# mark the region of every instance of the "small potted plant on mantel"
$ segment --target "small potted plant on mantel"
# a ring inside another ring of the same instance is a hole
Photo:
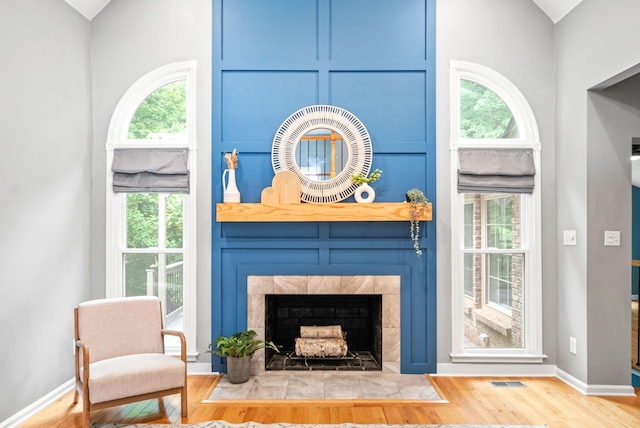
[[[410,211],[411,239],[413,242],[413,246],[418,256],[422,255],[422,251],[419,246],[420,230],[420,226],[419,219],[420,215],[426,214],[427,203],[428,201],[426,197],[422,191],[416,188],[412,188],[406,192],[406,199],[411,205]]]
[[[381,177],[382,171],[376,168],[370,175],[369,177],[364,176],[361,174],[351,175],[352,180],[358,187],[353,195],[358,203],[370,203],[374,201],[375,197],[375,190],[368,184],[375,182]],[[366,198],[363,194],[367,194]]]
[[[249,380],[251,372],[251,359],[256,352],[261,349],[268,348],[279,352],[277,346],[271,341],[267,341],[256,338],[257,334],[253,329],[236,333],[230,336],[221,336],[217,338],[215,342],[209,345],[209,353],[213,353],[227,358],[227,375],[230,383],[243,383]]]

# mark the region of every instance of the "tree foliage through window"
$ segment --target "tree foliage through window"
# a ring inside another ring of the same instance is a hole
[[[129,128],[128,135],[128,139],[149,139],[153,133],[162,134],[184,134],[186,131],[186,80],[180,80],[163,86],[152,93],[140,104],[133,117]]]
[[[460,80],[460,134],[461,138],[480,139],[518,138],[519,134],[516,123],[510,109],[495,92],[478,83],[466,80]]]

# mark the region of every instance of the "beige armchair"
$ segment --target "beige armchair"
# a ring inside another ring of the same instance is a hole
[[[161,304],[158,298],[151,296],[94,300],[82,303],[74,310],[76,350],[75,364],[76,372],[76,389],[73,402],[78,403],[78,393],[83,397],[83,427],[88,428],[90,424],[90,411],[177,393],[181,393],[181,408],[183,417],[187,416],[186,347],[183,332],[163,330]],[[181,344],[181,359],[164,354],[164,335],[179,336]]]

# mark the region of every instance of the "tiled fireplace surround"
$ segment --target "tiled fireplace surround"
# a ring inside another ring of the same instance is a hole
[[[401,278],[397,275],[325,275],[276,275],[272,276],[250,275],[247,278],[247,327],[256,331],[259,337],[264,339],[265,329],[265,295],[274,294],[299,295],[382,295],[382,365],[383,371],[400,373],[400,340],[401,336],[400,309],[400,288]],[[263,350],[254,355],[253,366],[254,373],[265,370],[265,355]]]

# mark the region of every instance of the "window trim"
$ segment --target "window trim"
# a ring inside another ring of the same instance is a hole
[[[483,291],[482,296],[483,302],[483,306],[490,308],[507,316],[512,316],[512,309],[508,309],[497,303],[492,302],[489,297],[491,292],[490,287],[490,261],[488,260],[488,256],[494,254],[500,254],[505,255],[518,254],[522,253],[520,248],[498,248],[490,247],[494,251],[489,252],[485,251],[490,248],[487,246],[488,233],[487,229],[488,225],[488,202],[492,200],[505,199],[511,195],[509,194],[502,194],[499,196],[492,195],[491,197],[483,197],[481,214],[483,245],[484,252],[482,253],[484,257],[483,261],[485,268],[485,274],[483,277]],[[513,282],[510,282],[510,287],[513,287]]]
[[[462,204],[463,226],[462,235],[463,245],[466,249],[466,241],[467,225],[466,221],[467,207],[471,206],[471,215],[473,219],[473,201],[464,200]],[[473,289],[471,295],[467,294],[466,285],[466,274],[468,270],[467,265],[464,261],[466,254],[467,253],[463,253],[462,260],[463,258],[463,274],[462,272],[463,280],[462,293],[464,298],[473,299]],[[473,278],[473,269],[471,269],[471,274]],[[473,239],[471,236],[471,240]],[[473,236],[473,230],[472,233]]]
[[[184,309],[183,327],[186,340],[188,361],[195,361],[198,354],[196,348],[197,304],[196,300],[197,280],[196,262],[197,258],[197,234],[196,230],[197,184],[196,101],[196,61],[185,61],[165,65],[149,72],[129,87],[116,106],[109,125],[105,147],[106,153],[106,255],[105,290],[107,298],[121,297],[123,292],[122,249],[127,246],[121,241],[124,234],[122,228],[126,227],[121,219],[126,218],[126,194],[117,194],[113,192],[113,177],[111,170],[115,148],[150,148],[150,140],[127,139],[130,123],[140,104],[153,92],[166,84],[179,80],[186,80],[186,112],[187,118],[185,138],[153,140],[152,145],[158,147],[189,148],[190,194],[185,194],[183,227],[186,231],[183,246],[185,267],[184,272]]]
[[[508,363],[542,363],[547,356],[543,354],[542,343],[543,328],[542,322],[541,239],[541,187],[540,154],[541,147],[537,124],[532,110],[522,93],[506,78],[492,69],[473,63],[458,61],[450,61],[450,142],[451,224],[455,226],[451,227],[452,309],[452,349],[450,355],[452,362]],[[532,148],[537,173],[534,179],[534,192],[530,195],[523,195],[521,209],[522,223],[528,227],[521,229],[521,248],[513,251],[525,253],[524,291],[524,341],[523,348],[516,349],[494,348],[469,349],[464,347],[464,194],[457,194],[457,171],[459,167],[457,152],[459,148],[475,148]],[[460,137],[460,80],[469,80],[480,84],[494,91],[505,103],[511,111],[518,126],[520,134],[519,138],[499,139],[466,139]]]

